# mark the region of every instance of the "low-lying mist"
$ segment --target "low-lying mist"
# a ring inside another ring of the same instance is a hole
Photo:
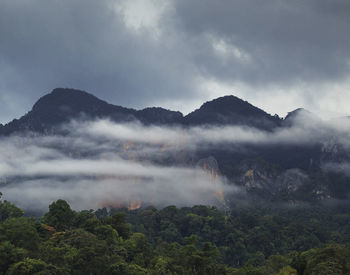
[[[243,191],[212,168],[204,169],[196,165],[194,154],[197,150],[224,146],[233,150],[243,144],[263,145],[310,144],[320,143],[326,146],[333,142],[347,149],[350,147],[350,123],[348,119],[324,121],[311,117],[299,116],[294,119],[292,126],[278,128],[274,131],[264,131],[241,126],[166,127],[162,126],[145,126],[139,123],[115,123],[109,120],[74,121],[61,127],[65,134],[41,135],[30,133],[26,135],[5,137],[0,138],[0,191],[4,194],[4,198],[15,203],[21,207],[34,211],[46,209],[51,202],[59,198],[65,199],[76,209],[94,209],[105,206],[128,206],[132,208],[147,204],[158,206],[174,205],[181,206],[189,206],[197,204],[223,205],[223,195],[228,196]]]

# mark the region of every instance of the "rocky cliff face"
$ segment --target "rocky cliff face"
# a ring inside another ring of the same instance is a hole
[[[202,169],[208,174],[210,179],[211,179],[213,185],[216,186],[216,192],[213,194],[222,205],[226,208],[227,208],[228,201],[227,200],[223,191],[219,185],[218,185],[220,177],[220,175],[219,166],[217,161],[213,156],[209,156],[209,157],[198,160],[196,166]]]
[[[280,167],[272,165],[260,159],[244,161],[235,168],[235,173],[231,180],[240,186],[242,186],[248,193],[268,200],[288,202],[294,202],[299,200],[318,201],[331,198],[332,196],[327,181],[323,181],[323,178],[317,178],[311,173],[298,168],[282,169]]]

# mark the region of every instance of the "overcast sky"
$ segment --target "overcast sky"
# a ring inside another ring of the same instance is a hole
[[[232,94],[244,99],[272,114],[277,113],[283,117],[288,111],[301,107],[325,116],[350,115],[350,1],[344,0],[178,0],[0,0],[0,122],[4,123],[29,111],[36,100],[56,87],[68,87],[82,89],[114,104],[137,108],[149,106],[160,106],[181,111],[186,113],[200,106],[203,102],[223,95]]]

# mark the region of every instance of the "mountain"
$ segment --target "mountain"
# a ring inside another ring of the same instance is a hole
[[[191,165],[195,167],[202,167],[216,175],[222,174],[232,182],[242,186],[246,191],[270,200],[282,199],[295,201],[299,199],[304,200],[311,198],[315,200],[321,200],[333,197],[346,197],[350,190],[344,187],[344,182],[349,182],[348,178],[335,173],[330,173],[322,169],[322,164],[329,162],[350,162],[350,151],[339,145],[338,136],[332,137],[323,143],[318,142],[294,143],[259,143],[221,144],[199,147],[193,152],[181,147],[176,153],[167,155],[162,152],[166,149],[166,145],[161,144],[158,159],[149,159],[145,157],[144,161],[152,161],[160,165]],[[5,125],[0,125],[0,135],[20,134],[29,131],[44,134],[55,133],[61,124],[74,119],[88,120],[92,119],[107,118],[116,122],[126,122],[137,121],[146,125],[158,125],[169,126],[174,125],[186,127],[195,126],[235,126],[252,127],[262,130],[261,135],[267,135],[281,130],[288,134],[288,128],[296,124],[297,128],[322,127],[321,120],[311,113],[304,109],[298,109],[289,113],[285,119],[273,116],[245,101],[235,96],[224,96],[205,103],[198,109],[185,116],[180,112],[173,111],[157,107],[153,107],[137,110],[116,105],[110,104],[86,92],[80,90],[57,88],[37,101],[29,112],[20,118],[16,119]],[[127,145],[125,150],[132,145]],[[309,122],[304,125],[304,121]]]
[[[79,118],[84,119],[108,118],[116,122],[125,122],[138,120],[146,124],[165,124],[180,123],[183,117],[181,113],[168,110],[161,108],[147,108],[139,111],[132,109],[110,104],[84,91],[73,89],[56,88],[50,93],[40,98],[34,105],[32,110],[19,119],[14,120],[0,128],[0,134],[7,135],[18,132],[31,131],[43,133],[51,131],[54,127],[71,120]]]
[[[310,114],[312,113],[307,110],[303,108],[298,108],[290,112],[288,112],[288,113],[284,120],[286,121],[295,119],[296,118],[299,116],[303,116],[312,115]]]
[[[34,105],[31,111],[19,119],[16,119],[5,125],[2,130],[2,134],[10,134],[16,132],[26,131],[45,132],[50,131],[53,127],[65,122],[67,122],[71,119],[83,116],[92,118],[105,117],[121,118],[125,120],[130,118],[136,111],[118,106],[111,105],[86,92],[78,90],[57,88],[52,91],[52,92],[40,98]]]
[[[208,125],[212,124],[221,125],[236,125],[253,127],[270,130],[276,127],[281,123],[281,119],[276,116],[272,116],[262,110],[239,98],[234,96],[224,96],[205,103],[200,108],[189,114],[184,118],[184,123],[188,125]]]
[[[247,102],[234,96],[225,96],[205,103],[198,109],[184,117],[181,112],[172,111],[158,107],[152,107],[141,110],[137,110],[107,103],[93,95],[81,90],[61,88],[56,88],[50,93],[40,98],[34,105],[32,110],[19,119],[15,119],[9,123],[0,127],[0,134],[7,135],[17,132],[30,131],[38,132],[42,133],[51,131],[55,126],[73,119],[81,118],[84,119],[108,118],[116,122],[127,122],[137,120],[147,125],[152,124],[161,124],[165,125],[180,124],[191,126],[206,125],[236,125],[254,127],[266,130],[270,130],[280,125],[282,120],[276,116],[272,116]]]
[[[158,107],[149,107],[151,108],[146,108],[137,112],[135,117],[140,121],[144,123],[145,124],[181,124],[183,119],[183,113],[179,112],[172,111]]]
[[[283,126],[288,126],[286,127],[292,126],[297,124],[302,125],[306,120],[309,124],[311,121],[313,124],[316,123],[320,123],[321,121],[321,119],[317,116],[311,112],[303,108],[299,108],[295,110],[290,112],[289,112],[282,122]]]

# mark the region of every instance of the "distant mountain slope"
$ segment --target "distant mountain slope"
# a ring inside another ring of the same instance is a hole
[[[125,122],[137,120],[147,125],[150,124],[181,124],[194,126],[197,125],[240,125],[259,128],[268,130],[280,125],[281,119],[270,115],[258,108],[245,101],[233,96],[225,96],[205,103],[198,109],[184,117],[181,112],[177,112],[157,107],[152,107],[141,110],[132,109],[110,104],[84,91],[74,89],[56,88],[50,93],[40,98],[34,105],[32,110],[19,119],[15,119],[9,123],[3,126],[0,125],[0,134],[7,135],[17,132],[27,131],[44,132],[50,131],[54,127],[75,118],[88,118],[92,119],[101,118],[109,118],[114,121],[119,122]]]
[[[0,127],[0,134],[7,135],[17,132],[27,131],[44,132],[49,131],[54,127],[75,118],[88,118],[92,119],[101,118],[109,118],[117,122],[125,122],[138,120],[146,124],[162,124],[181,123],[182,117],[182,113],[159,108],[149,108],[139,111],[132,109],[110,104],[84,91],[72,89],[57,88],[50,93],[40,98],[34,105],[31,111],[19,119],[14,120],[4,126]]]
[[[73,119],[89,119],[108,118],[116,122],[122,122],[139,121],[146,125],[154,124],[171,126],[175,124],[187,126],[214,125],[233,125],[254,127],[265,130],[272,130],[277,127],[290,126],[294,123],[294,118],[302,114],[311,114],[302,108],[290,113],[284,121],[277,116],[272,116],[260,109],[241,99],[234,96],[224,96],[205,103],[198,109],[184,117],[181,113],[157,107],[146,108],[142,110],[137,110],[110,104],[86,92],[80,90],[57,88],[50,93],[40,98],[29,112],[19,119],[14,120],[4,126],[0,126],[0,135],[7,135],[29,131],[44,133],[50,133],[56,130],[57,126]],[[263,146],[249,146],[249,157],[262,157],[268,161],[275,163],[287,168],[300,168],[307,169],[310,165],[310,159],[319,159],[320,147],[298,146]],[[246,157],[247,152],[242,155],[218,148],[210,148],[209,155],[215,152],[215,156],[221,164],[230,165],[240,162],[242,158]],[[314,161],[313,164],[319,163]]]
[[[269,143],[215,143],[194,149],[181,148],[178,152],[163,155],[163,146],[159,147],[160,153],[153,159],[144,159],[162,165],[172,165],[170,164],[201,166],[216,175],[222,174],[232,182],[242,186],[249,192],[271,200],[293,201],[300,200],[323,200],[331,197],[344,198],[350,195],[349,177],[336,173],[324,171],[321,166],[325,163],[350,163],[350,151],[339,143],[340,136],[335,133],[330,133],[325,140],[317,140],[309,143],[289,142],[283,143],[276,141]],[[92,119],[107,118],[116,122],[122,122],[138,121],[146,125],[181,126],[233,126],[254,127],[265,131],[260,134],[268,136],[273,136],[282,132],[285,136],[291,134],[288,130],[299,130],[291,137],[298,141],[298,132],[312,128],[322,127],[322,121],[316,116],[304,109],[298,109],[289,113],[285,119],[273,116],[245,101],[234,96],[224,96],[205,103],[198,109],[185,116],[179,112],[168,110],[158,107],[152,107],[138,110],[110,104],[86,92],[80,90],[57,88],[50,93],[40,98],[29,112],[20,118],[16,119],[5,125],[0,125],[0,135],[9,135],[29,131],[41,133],[56,133],[59,125],[74,119]],[[343,123],[344,121],[334,121],[334,123]],[[347,123],[347,118],[342,118]]]
[[[181,124],[183,119],[183,113],[179,112],[172,111],[158,107],[152,107],[137,111],[136,116],[137,119],[146,124],[171,124],[175,123],[177,124]]]
[[[207,124],[230,125],[240,125],[254,127],[264,129],[271,129],[279,125],[281,121],[280,117],[275,117],[268,114],[262,110],[239,98],[234,96],[224,96],[205,103],[200,108],[189,114],[185,118],[185,124],[190,125],[203,125]]]
[[[286,117],[284,118],[283,122],[283,126],[290,126],[302,123],[302,124],[306,121],[310,122],[311,121],[317,123],[321,122],[321,119],[317,116],[314,114],[303,108],[299,108],[295,110],[288,113]]]

